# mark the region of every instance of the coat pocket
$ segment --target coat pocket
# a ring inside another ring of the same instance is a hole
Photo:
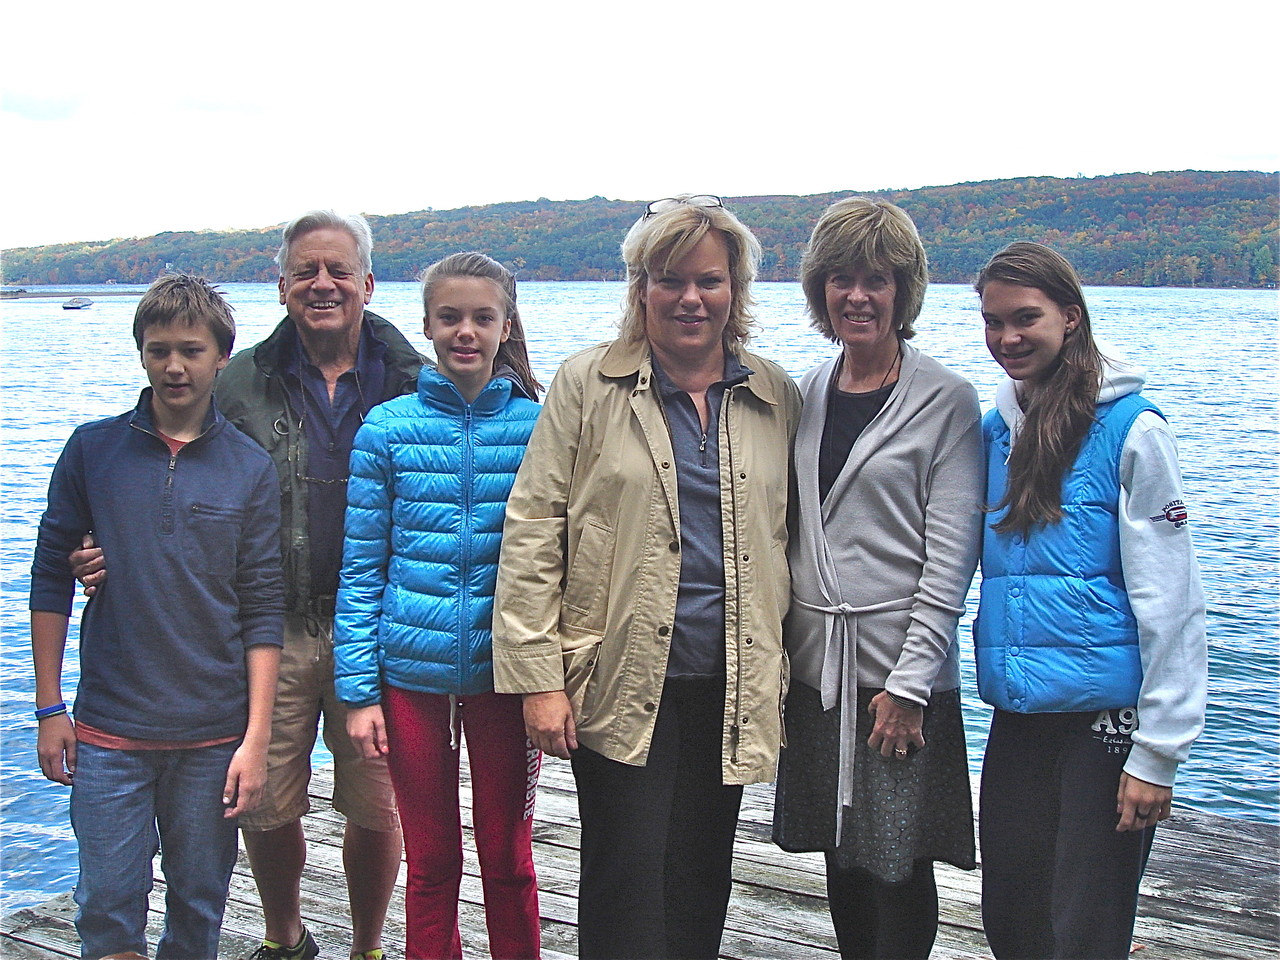
[[[771,544],[770,554],[773,566],[769,573],[774,590],[779,625],[784,620],[789,610],[791,601],[791,577],[786,548],[781,542],[774,540]]]
[[[600,635],[604,632],[608,610],[607,593],[612,571],[614,535],[610,529],[597,521],[590,521],[585,526],[568,567],[563,603],[562,620],[577,629]]]

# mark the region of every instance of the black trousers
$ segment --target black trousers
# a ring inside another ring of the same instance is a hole
[[[640,768],[610,760],[584,747],[572,756],[581,819],[581,873],[579,897],[579,957],[583,960],[709,960],[717,958],[730,891],[733,843],[743,788],[721,784],[721,750],[724,704],[724,680],[667,680],[646,765]]]
[[[1132,743],[1114,711],[1103,721],[1097,712],[1025,715],[996,710],[983,763],[979,818],[982,865],[982,914],[988,941],[996,960],[1125,960],[1129,954],[1140,882],[1155,830],[1115,832],[1118,782]]]
[[[842,960],[928,960],[936,937],[939,913],[933,860],[916,860],[910,879],[893,884],[881,882],[862,869],[841,869],[833,854],[827,854],[826,861],[828,903]]]

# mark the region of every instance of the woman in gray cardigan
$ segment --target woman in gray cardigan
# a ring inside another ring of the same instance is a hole
[[[805,403],[794,450],[799,510],[789,550],[794,598],[783,634],[793,673],[785,714],[786,743],[778,778],[773,839],[786,850],[825,852],[830,907],[842,958],[927,958],[936,935],[938,906],[932,864],[939,859],[966,869],[974,868],[972,812],[960,703],[956,627],[977,561],[982,513],[983,473],[979,404],[973,386],[908,344],[927,286],[927,260],[914,225],[904,211],[884,201],[851,197],[828,208],[814,230],[802,264],[802,281],[815,328],[842,347],[839,354],[811,371],[800,382]]]

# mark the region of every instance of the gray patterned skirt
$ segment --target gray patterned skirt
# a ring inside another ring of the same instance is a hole
[[[866,708],[878,689],[858,688],[859,719],[852,805],[844,810],[842,844],[835,845],[840,707],[824,712],[819,693],[801,682],[793,682],[785,707],[786,746],[781,755],[774,810],[773,839],[784,851],[831,853],[841,869],[862,869],[885,884],[909,880],[915,860],[943,861],[965,870],[976,867],[971,795],[959,690],[936,692],[924,712],[923,733],[926,745],[905,759],[883,758],[865,743],[872,722]]]

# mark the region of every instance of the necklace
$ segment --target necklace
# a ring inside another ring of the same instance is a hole
[[[901,358],[901,340],[895,337],[896,349],[895,356],[884,376],[877,390],[883,389],[887,383],[890,376],[893,372],[898,363]]]

